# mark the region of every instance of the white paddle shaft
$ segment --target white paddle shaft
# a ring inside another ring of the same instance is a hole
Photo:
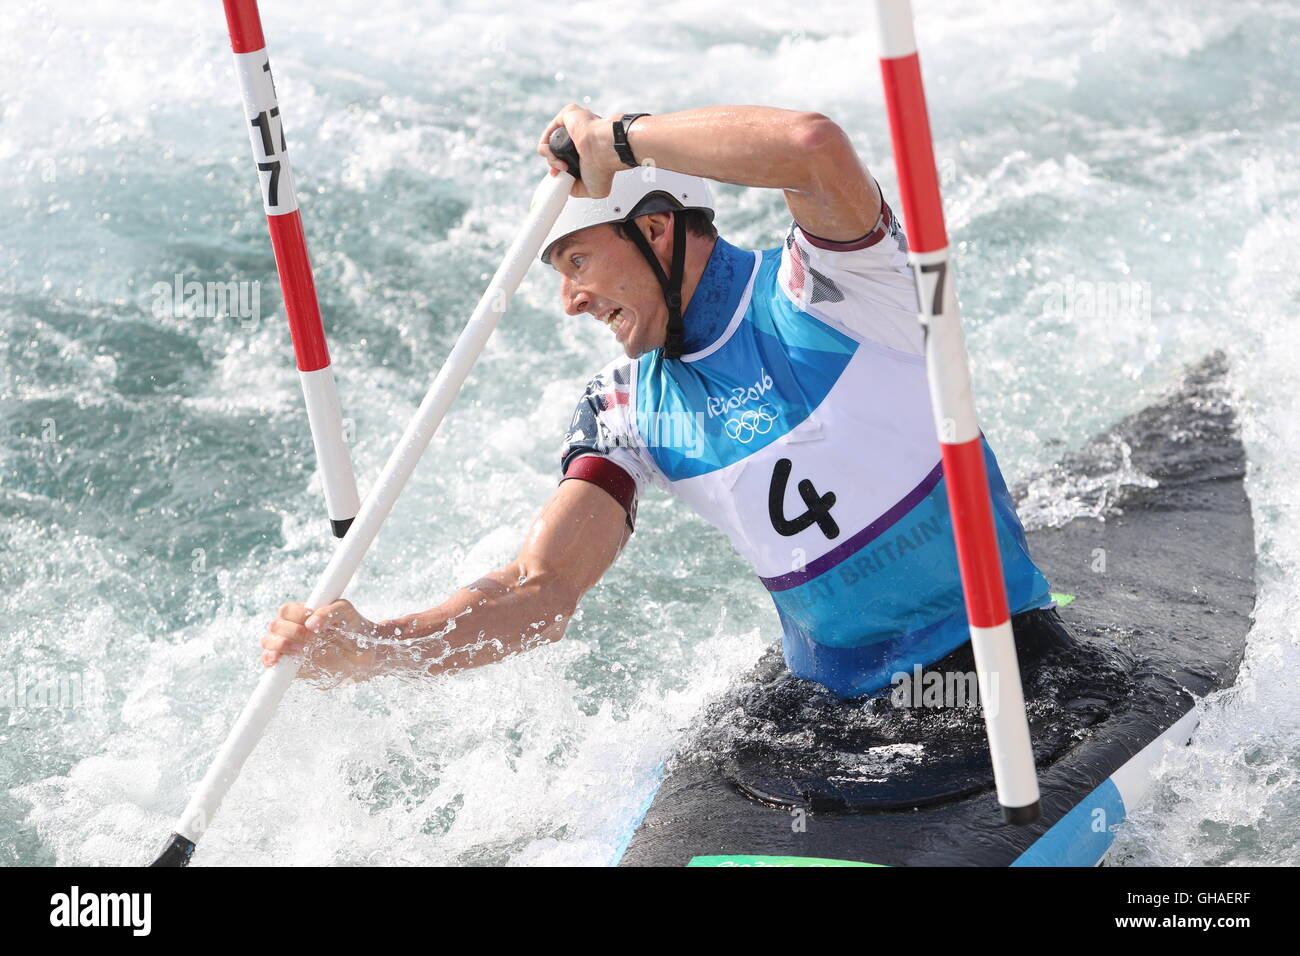
[[[346,536],[340,542],[305,604],[312,609],[321,608],[340,598],[466,379],[533,261],[538,257],[543,240],[563,208],[575,179],[565,172],[542,180],[526,219],[453,348],[366,499]],[[266,670],[178,822],[175,832],[195,843],[214,819],[223,799],[264,732],[281,699],[302,665],[299,657],[284,657],[274,666]]]

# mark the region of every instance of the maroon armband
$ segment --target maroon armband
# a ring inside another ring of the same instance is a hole
[[[837,241],[825,239],[814,235],[800,227],[809,243],[818,248],[834,251],[845,252],[868,248],[880,242],[889,231],[892,224],[892,212],[886,203],[882,201],[880,218],[875,228],[859,239],[844,241]]]
[[[577,479],[589,482],[603,489],[621,505],[626,512],[629,529],[634,529],[636,506],[636,484],[634,479],[622,468],[606,458],[595,455],[585,455],[574,460],[567,469],[562,480]]]

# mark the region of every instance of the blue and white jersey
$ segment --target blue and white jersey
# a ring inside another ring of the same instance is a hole
[[[934,430],[913,277],[907,263],[905,239],[886,207],[876,231],[856,243],[829,243],[792,226],[783,247],[762,252],[741,250],[719,239],[684,317],[689,353],[667,361],[660,351],[612,363],[589,384],[565,443],[564,475],[602,483],[635,516],[635,493],[651,482],[684,501],[727,535],[770,591],[783,626],[785,659],[794,675],[818,681],[842,697],[858,696],[887,686],[893,674],[935,661],[969,639],[939,449]],[[1050,604],[1047,582],[1028,554],[1024,533],[992,451],[984,447],[1012,614]]]

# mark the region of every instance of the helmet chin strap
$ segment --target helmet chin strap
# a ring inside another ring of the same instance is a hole
[[[664,358],[679,359],[684,351],[684,326],[681,309],[681,289],[684,275],[685,245],[685,221],[674,212],[674,244],[670,276],[665,274],[656,256],[639,228],[631,218],[621,224],[626,235],[636,244],[654,272],[662,288],[669,315],[666,340],[663,350]]]

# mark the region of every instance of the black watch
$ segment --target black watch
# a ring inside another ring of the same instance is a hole
[[[635,120],[643,116],[652,115],[647,113],[632,113],[626,114],[612,123],[614,149],[623,163],[629,167],[636,167],[638,164],[627,141],[627,130]]]

